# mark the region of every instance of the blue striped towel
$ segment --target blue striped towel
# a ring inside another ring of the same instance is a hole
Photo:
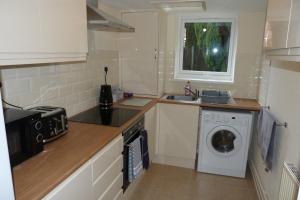
[[[148,136],[147,136],[148,134],[146,130],[143,130],[141,133],[141,137],[142,151],[143,167],[144,169],[148,169],[149,167],[150,161],[149,163],[149,158],[148,143]]]
[[[128,169],[128,178],[129,182],[132,182],[139,176],[142,171],[143,167],[141,151],[141,144],[140,139],[141,141],[141,135],[134,140],[134,141],[129,144],[129,150]]]

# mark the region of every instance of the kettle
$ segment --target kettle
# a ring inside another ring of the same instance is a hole
[[[106,67],[104,68],[105,74],[105,84],[103,85],[101,85],[100,94],[99,102],[100,108],[101,109],[105,110],[112,109],[113,105],[113,101],[111,85],[108,85],[107,82],[106,78],[107,78],[108,67]]]

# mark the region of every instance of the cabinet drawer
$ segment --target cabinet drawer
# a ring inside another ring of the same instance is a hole
[[[122,171],[123,163],[123,157],[119,155],[118,159],[113,162],[105,171],[93,184],[93,190],[95,198],[96,199],[97,199],[101,196],[114,180]]]
[[[122,154],[123,148],[123,137],[120,135],[110,143],[102,150],[91,159],[92,164],[93,176],[93,182],[95,182],[104,171]]]
[[[121,189],[114,198],[113,200],[122,200],[123,198],[123,190]]]
[[[97,200],[112,200],[120,190],[122,188],[123,182],[123,173],[120,173],[114,180],[113,182],[100,198]]]
[[[91,166],[89,162],[88,162],[76,171],[69,177],[60,184],[41,200],[64,200],[62,199],[71,200],[93,199],[92,198],[92,190],[91,179],[92,173]]]

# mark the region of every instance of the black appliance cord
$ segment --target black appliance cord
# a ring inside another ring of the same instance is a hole
[[[24,110],[23,109],[23,108],[19,106],[17,106],[13,104],[9,103],[2,98],[2,102],[10,106]],[[0,88],[2,88],[2,83],[0,80]]]
[[[10,106],[24,110],[23,109],[23,108],[19,106],[17,106],[13,104],[9,103],[2,98],[2,102]]]

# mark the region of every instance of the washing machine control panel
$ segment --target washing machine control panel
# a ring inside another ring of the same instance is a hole
[[[244,118],[244,117],[239,114],[235,114],[231,112],[230,113],[222,112],[224,113],[212,112],[207,112],[203,114],[204,120],[207,123],[221,124],[225,125],[229,124],[236,125],[246,125],[248,121],[248,120]]]

